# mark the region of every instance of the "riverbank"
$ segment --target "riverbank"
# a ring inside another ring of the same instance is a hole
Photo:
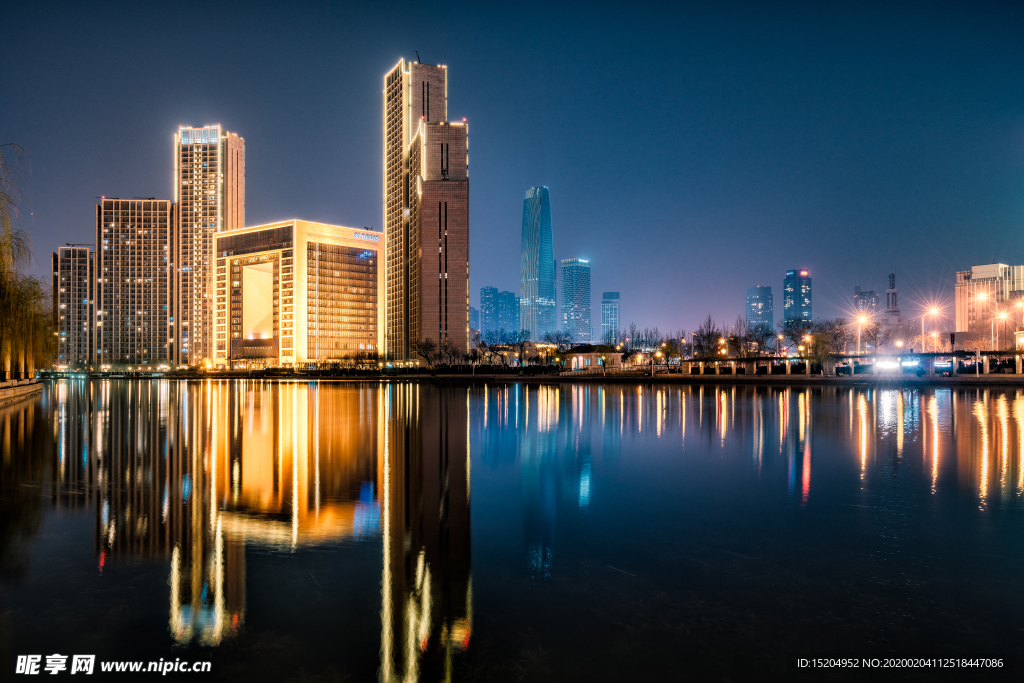
[[[20,401],[33,396],[42,391],[43,385],[43,380],[38,378],[23,380],[13,380],[0,382],[0,408]]]
[[[222,373],[205,373],[173,374],[154,376],[92,376],[93,379],[165,379],[179,381],[231,380],[242,379],[284,383],[303,382],[345,383],[360,382],[392,383],[397,382],[446,384],[489,383],[513,384],[517,383],[538,384],[639,384],[803,386],[809,385],[858,387],[897,386],[925,387],[930,386],[1004,386],[1024,388],[1024,375],[1004,374],[946,376],[905,374],[859,375],[855,377],[794,374],[786,375],[747,375],[715,374],[695,375],[656,373],[653,377],[648,373],[618,372],[605,375],[598,373],[535,373],[519,375],[512,373],[418,373],[386,374],[376,373],[336,375],[226,372]],[[28,379],[22,383],[41,381]]]

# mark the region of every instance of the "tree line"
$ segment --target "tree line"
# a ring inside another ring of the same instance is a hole
[[[0,369],[2,379],[31,377],[37,367],[48,363],[53,355],[56,344],[54,315],[51,298],[54,294],[47,282],[25,274],[23,270],[30,265],[32,258],[31,240],[27,232],[18,227],[21,215],[20,207],[26,200],[25,170],[18,164],[25,158],[24,150],[18,145],[9,143],[0,145]]]

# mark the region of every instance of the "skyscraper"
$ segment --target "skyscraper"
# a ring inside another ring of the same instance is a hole
[[[468,349],[468,277],[468,128],[465,123],[447,123],[447,67],[401,60],[386,76],[383,96],[384,120],[384,218],[387,260],[387,352],[397,362],[418,362],[413,343],[428,339],[440,344],[448,340],[464,351]]]
[[[90,365],[93,361],[93,333],[95,326],[93,311],[94,291],[94,252],[88,248],[67,246],[51,254],[52,274],[52,296],[57,337],[57,365]]]
[[[773,296],[770,286],[757,286],[746,288],[746,319],[749,327],[759,327],[772,331],[774,327],[773,304]]]
[[[547,333],[556,331],[555,264],[553,255],[549,191],[547,187],[537,187],[527,190],[524,202],[522,232],[520,291],[520,323],[523,329],[529,330],[534,341],[540,340]]]
[[[588,259],[570,258],[561,260],[562,302],[562,331],[569,333],[574,343],[588,343],[592,341],[592,306],[590,284],[590,265]]]
[[[517,332],[521,330],[520,321],[520,299],[513,293],[509,291],[503,291],[498,294],[498,320],[499,328],[511,332]]]
[[[509,291],[499,291],[494,287],[488,286],[481,288],[480,298],[481,302],[480,321],[480,330],[482,338],[486,341],[494,342],[494,339],[488,339],[488,333],[492,333],[502,330],[510,332],[519,330],[519,298]]]
[[[170,348],[172,328],[170,324],[170,298],[172,283],[170,244],[175,222],[175,206],[168,200],[147,200],[104,198],[96,205],[95,308],[96,325],[94,339],[96,349],[95,362],[102,369],[112,369],[117,366],[141,366],[154,368],[171,362]]]
[[[619,325],[619,292],[604,292],[602,296],[602,304],[601,313],[602,317],[601,328],[601,342],[610,334],[615,335],[620,328]]]
[[[200,128],[180,127],[176,135],[174,163],[177,210],[176,234],[171,240],[171,259],[174,269],[172,303],[172,357],[175,364],[198,365],[213,358],[214,278],[214,234],[245,227],[245,152],[244,139],[215,125]]]
[[[498,292],[497,288],[490,286],[481,287],[480,294],[480,329],[482,337],[486,338],[486,332],[498,329]]]
[[[784,320],[812,320],[811,278],[808,270],[788,270],[784,279]]]
[[[862,291],[860,286],[855,286],[854,291],[853,300],[854,308],[858,314],[870,317],[876,315],[879,301],[879,297],[873,290],[867,291]]]
[[[470,328],[479,332],[480,328],[480,311],[476,307],[470,306],[469,313],[469,324]]]

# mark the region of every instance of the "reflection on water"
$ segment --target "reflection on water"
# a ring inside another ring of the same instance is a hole
[[[45,563],[47,548],[32,546],[44,515],[62,513],[92,518],[95,575],[142,560],[166,568],[165,625],[176,647],[224,648],[245,638],[249,622],[295,586],[252,589],[253,561],[360,544],[376,546],[378,584],[359,587],[362,594],[374,593],[380,652],[372,654],[380,681],[456,678],[460,663],[475,639],[469,496],[474,485],[509,497],[473,517],[486,564],[513,545],[520,562],[510,572],[526,581],[523,591],[552,585],[580,570],[580,550],[575,539],[587,529],[626,536],[644,525],[675,530],[654,537],[667,542],[680,526],[676,519],[646,519],[647,512],[679,495],[661,484],[682,468],[725,501],[761,481],[778,483],[778,496],[798,514],[810,514],[842,486],[862,496],[886,481],[921,480],[927,495],[947,506],[967,493],[977,513],[1024,508],[1024,398],[1020,391],[704,386],[499,385],[447,388],[410,384],[385,385],[294,383],[61,381],[40,399],[0,409],[3,494],[0,499],[0,576],[17,586],[35,556]],[[590,619],[592,595],[558,615],[567,632]],[[370,627],[332,623],[338,638]],[[309,574],[318,596],[339,590]],[[529,632],[534,626],[506,618],[511,633]],[[670,453],[639,475],[632,469],[649,463],[654,453]],[[730,480],[716,478],[716,461],[728,464]],[[866,497],[841,504],[866,509],[875,504]],[[512,597],[491,593],[492,610]],[[638,577],[599,558],[595,565]],[[614,526],[619,517],[632,520],[625,532]],[[517,663],[516,671],[549,671]]]

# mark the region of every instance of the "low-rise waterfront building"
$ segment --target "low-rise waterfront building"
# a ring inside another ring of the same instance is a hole
[[[340,360],[362,354],[377,354],[383,346],[384,273],[380,259],[383,254],[383,235],[374,231],[297,220],[293,219],[216,234],[214,364],[221,367],[262,365],[292,367]]]

